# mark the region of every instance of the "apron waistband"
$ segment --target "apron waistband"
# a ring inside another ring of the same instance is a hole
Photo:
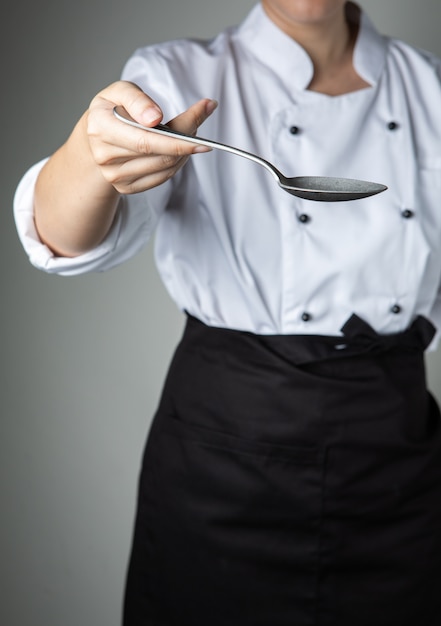
[[[392,351],[423,352],[431,342],[436,332],[434,325],[426,318],[420,315],[416,317],[412,324],[405,330],[397,333],[387,334],[379,334],[365,321],[354,313],[341,328],[342,336],[314,335],[260,335],[245,331],[235,330],[213,326],[209,326],[187,313],[188,322],[187,327],[188,332],[207,332],[220,340],[233,337],[251,338],[265,345],[275,348],[282,353],[289,353],[289,358],[294,364],[299,365],[320,361],[358,356],[371,356]]]

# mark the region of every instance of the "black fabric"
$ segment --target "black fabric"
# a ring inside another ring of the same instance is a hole
[[[124,626],[412,626],[441,624],[441,461],[440,412],[426,387],[423,349],[433,337],[433,326],[420,317],[407,332],[382,338],[355,315],[343,328],[343,337],[265,336],[208,327],[191,317],[171,365],[159,407],[148,438],[140,478],[138,507],[125,597]]]

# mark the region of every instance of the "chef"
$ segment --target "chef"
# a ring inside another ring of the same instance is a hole
[[[436,626],[441,620],[441,447],[439,410],[425,383],[424,350],[437,348],[441,320],[441,60],[379,33],[361,8],[344,0],[261,0],[241,24],[208,41],[180,40],[137,49],[127,62],[121,78],[95,96],[63,147],[25,172],[14,197],[17,230],[31,262],[42,270],[67,276],[110,269],[139,252],[155,232],[155,258],[163,283],[188,321],[169,371],[147,442],[140,475],[138,505],[125,597],[124,626],[287,626],[312,624],[335,626]],[[127,126],[112,115],[118,104],[138,122],[151,127],[165,121],[173,128],[194,135],[203,123],[203,135],[265,157],[287,175],[338,176],[379,181],[388,191],[363,200],[331,203],[313,202],[284,193],[267,172],[246,159]]]

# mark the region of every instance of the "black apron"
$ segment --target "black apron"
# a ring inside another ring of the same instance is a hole
[[[150,430],[140,478],[138,506],[124,605],[124,626],[439,626],[441,622],[441,444],[439,411],[425,384],[424,350],[435,333],[431,323],[420,317],[402,334],[380,336],[354,314],[342,329],[343,337],[262,335],[209,327],[189,316],[183,338],[172,362],[158,410]]]

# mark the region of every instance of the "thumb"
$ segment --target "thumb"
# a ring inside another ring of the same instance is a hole
[[[171,128],[191,135],[195,135],[199,127],[214,111],[218,105],[218,101],[211,99],[203,99],[190,106],[188,109],[171,120],[168,124]]]

